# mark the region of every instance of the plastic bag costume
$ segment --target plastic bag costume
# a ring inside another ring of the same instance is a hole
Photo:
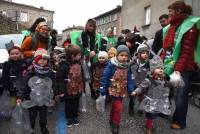
[[[36,106],[52,106],[54,105],[53,96],[52,81],[51,79],[47,77],[43,78],[37,77],[39,76],[35,76],[31,78],[30,78],[28,82],[28,86],[31,88],[30,99],[31,100],[26,100],[22,102],[22,106],[25,108],[28,108]]]

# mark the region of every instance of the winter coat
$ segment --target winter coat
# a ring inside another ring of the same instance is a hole
[[[124,83],[120,83],[121,88],[125,88],[128,92],[126,92],[130,94],[135,88],[135,84],[134,84],[132,79],[131,76],[131,72],[129,68],[123,69],[118,67],[111,63],[111,62],[110,60],[104,70],[103,75],[100,81],[102,89],[100,89],[101,94],[104,95],[108,92],[108,91],[113,85],[113,83],[111,81],[112,77],[114,79],[113,77],[117,70],[120,69],[124,71],[124,69],[127,77],[126,78],[125,77],[126,81],[122,81],[124,80],[120,81]],[[122,95],[118,96],[114,95],[109,91],[109,94],[114,97],[117,98],[121,98],[125,96]]]
[[[152,50],[156,55],[162,47],[163,42],[162,38],[163,40],[163,34],[162,29],[161,29],[157,31],[155,35],[154,41],[152,46]]]
[[[196,46],[196,44],[198,37],[199,32],[196,27],[192,27],[188,32],[186,32],[182,40],[182,42],[179,58],[176,63],[175,66],[175,71],[181,71],[179,72],[187,71],[191,71],[195,70],[196,65],[194,61],[194,50]]]
[[[139,85],[138,86],[135,90],[135,91],[137,94],[146,93],[145,97],[146,98],[142,100],[141,105],[142,109],[147,112],[152,113],[162,113],[167,115],[170,114],[169,103],[170,84],[165,80],[156,80],[149,76],[149,78],[147,78]]]
[[[16,87],[19,81],[19,77],[21,77],[23,70],[27,69],[26,68],[26,65],[24,61],[25,60],[21,60],[15,61],[10,60],[5,62],[4,61],[3,67],[2,80],[3,86],[3,90],[7,90],[9,91],[11,96],[15,96],[17,95],[17,91]]]
[[[138,62],[138,59],[134,59],[131,63],[130,66],[132,74],[132,78],[135,82],[136,86],[138,86],[146,77],[150,69],[149,62],[147,62],[142,65],[141,66]]]
[[[61,62],[58,68],[58,70],[56,76],[58,86],[58,90],[65,94],[65,98],[76,98],[81,96],[83,89],[85,89],[85,82],[83,72],[82,66],[80,62],[63,62],[65,61]]]

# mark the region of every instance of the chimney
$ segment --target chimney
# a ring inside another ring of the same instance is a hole
[[[45,8],[41,6],[40,9],[44,10],[43,9]]]

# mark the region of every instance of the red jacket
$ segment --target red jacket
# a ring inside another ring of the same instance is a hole
[[[198,36],[199,32],[196,27],[192,27],[189,31],[184,34],[186,35],[184,35],[181,43],[182,43],[181,45],[180,54],[178,59],[175,65],[175,71],[181,71],[179,72],[187,71],[191,71],[195,70],[196,65],[194,61],[194,50],[196,46],[195,46],[197,42]]]

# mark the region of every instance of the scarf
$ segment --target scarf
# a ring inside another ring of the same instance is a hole
[[[112,58],[111,59],[111,63],[115,65],[117,67],[124,69],[128,68],[130,64],[129,62],[124,63],[120,63],[117,59],[118,58],[114,57]]]
[[[174,18],[170,20],[170,25],[171,23],[169,30],[168,30],[163,42],[163,48],[166,52],[166,50],[174,47],[174,40],[177,28],[178,28],[183,21],[187,16],[186,14],[180,14],[178,15]]]
[[[36,32],[35,35],[36,39],[40,40],[46,44],[50,43],[49,42],[49,36],[47,37],[38,32]]]
[[[40,66],[34,62],[31,64],[33,64],[33,68],[34,68],[36,73],[44,75],[49,73],[50,71],[50,67],[49,66],[45,66],[45,67]]]
[[[92,51],[95,50],[95,33],[92,33],[87,31],[83,31],[81,35],[82,43],[84,48],[89,48],[91,52]]]

